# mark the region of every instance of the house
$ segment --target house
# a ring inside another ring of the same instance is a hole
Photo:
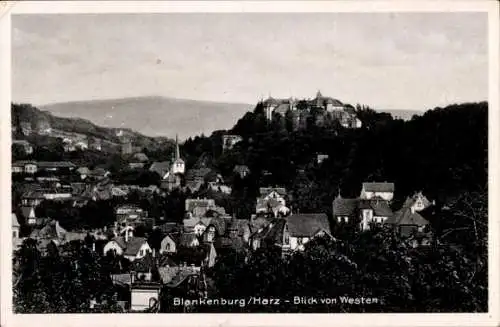
[[[205,178],[213,171],[209,168],[205,167],[200,167],[202,168],[194,168],[187,171],[185,176],[186,182],[186,186],[190,188],[193,191],[197,191],[205,181]]]
[[[29,185],[26,190],[21,197],[21,202],[22,206],[26,206],[35,207],[41,204],[41,202],[45,200],[44,194],[43,194],[39,188],[33,185]]]
[[[44,255],[51,249],[56,249],[62,243],[67,232],[65,229],[60,226],[58,221],[50,220],[44,225],[40,228],[35,228],[30,234],[29,238],[36,240],[38,244],[38,248]]]
[[[349,223],[356,219],[359,200],[358,199],[342,198],[340,194],[334,199],[333,204],[332,214],[335,221],[339,223]]]
[[[125,233],[125,237],[120,237],[122,236],[115,237],[105,245],[103,250],[104,256],[110,251],[114,251],[117,255],[122,255],[131,261],[144,257],[147,253],[152,251],[146,239],[142,237],[128,237],[128,233]]]
[[[89,146],[88,145],[88,141],[86,140],[80,140],[76,142],[75,143],[74,145],[76,149],[83,150],[87,150]]]
[[[380,198],[373,198],[369,200],[360,199],[359,203],[359,207],[361,219],[360,225],[360,229],[364,231],[370,229],[371,224],[376,224],[381,225],[385,223],[393,214],[388,201]]]
[[[286,112],[295,110],[295,101],[293,98],[285,99],[276,99],[270,96],[270,97],[262,102],[263,108],[266,115],[267,120],[272,120],[274,113],[284,116]]]
[[[160,254],[167,253],[175,253],[177,248],[176,245],[176,241],[178,241],[179,239],[178,235],[174,236],[174,234],[168,234],[161,240],[160,251],[159,249]]]
[[[15,213],[12,213],[11,215],[12,219],[11,220],[12,232],[12,236],[14,240],[19,239],[20,237],[20,225],[17,217]]]
[[[185,204],[185,211],[190,215],[196,217],[200,217],[205,216],[208,211],[211,210],[215,210],[218,208],[215,204],[215,200],[213,199],[209,199],[205,198],[201,199],[197,198],[198,199],[186,199]]]
[[[12,163],[11,167],[12,169],[12,173],[17,173],[34,174],[37,172],[38,168],[37,163],[33,161],[17,161]]]
[[[245,165],[235,165],[234,170],[233,168],[233,173],[236,173],[234,174],[239,175],[239,177],[243,179],[244,178],[250,174],[250,169]]]
[[[24,217],[27,225],[31,225],[31,226],[36,224],[36,219],[35,208],[32,206],[22,206],[21,209],[22,216]]]
[[[286,207],[286,200],[285,202],[286,190],[283,188],[278,188],[269,187],[265,188],[259,188],[260,195],[257,199],[256,208],[256,213],[272,214],[275,218],[279,215],[287,215],[290,211],[290,209]]]
[[[179,242],[179,246],[186,247],[196,247],[200,245],[200,243],[197,234],[193,233],[184,233],[180,235]]]
[[[17,147],[21,149],[25,154],[29,155],[33,153],[33,148],[31,144],[28,141],[24,140],[13,140],[12,143],[12,147]]]
[[[130,310],[133,312],[141,312],[155,308],[157,309],[159,305],[160,294],[162,286],[160,282],[132,282],[131,287],[131,299]]]
[[[315,237],[325,236],[332,237],[328,219],[326,214],[295,214],[287,217],[274,219],[269,225],[252,236],[252,246],[254,250],[263,246],[268,247],[272,247],[276,246],[281,248],[283,254],[292,251],[303,251],[305,244]]]
[[[427,197],[424,196],[422,192],[418,192],[411,196],[407,197],[402,207],[405,208],[411,208],[416,212],[420,212],[424,210],[433,205],[433,202],[430,202]]]
[[[394,214],[392,218],[387,220],[386,223],[387,225],[391,225],[398,231],[401,236],[409,236],[418,233],[423,233],[429,224],[429,223],[419,212],[415,211],[415,207],[403,207],[398,211]]]
[[[362,184],[362,188],[361,192],[360,199],[369,199],[367,200],[377,197],[383,198],[382,199],[390,202],[393,198],[394,194],[394,183],[382,182],[367,182]]]
[[[171,168],[170,163],[169,161],[164,161],[160,162],[152,162],[154,163],[150,166],[149,171],[154,172],[156,172],[163,180],[166,179]]]
[[[19,123],[21,124],[20,125],[21,129],[23,135],[28,136],[31,134],[32,130],[32,126],[31,122],[27,121],[23,121]]]
[[[208,224],[210,220],[210,218],[202,218],[198,216],[194,216],[192,217],[183,219],[183,231],[186,233],[192,233],[198,236],[201,236],[205,231],[208,226]]]
[[[81,176],[79,177],[83,180],[87,178],[90,174],[90,169],[86,167],[80,167],[75,171]]]
[[[53,173],[68,174],[75,169],[76,169],[76,167],[73,163],[66,161],[59,161],[51,162],[45,161],[41,161],[37,163],[38,169],[38,171],[43,171],[49,173]]]
[[[50,135],[52,131],[52,129],[49,120],[45,117],[40,117],[36,123],[36,127],[38,134],[43,135]]]
[[[172,165],[171,169],[171,173],[175,174],[179,174],[183,175],[185,172],[185,164],[184,160],[180,157],[180,151],[179,147],[178,138],[176,134],[175,147],[175,156]]]
[[[329,158],[329,155],[325,154],[317,154],[316,160],[317,164],[321,164],[321,163]]]
[[[227,135],[223,135],[223,141],[222,139],[223,148],[223,152],[231,149],[238,143],[242,141],[243,139],[241,136],[237,135],[225,134]]]
[[[90,137],[88,141],[88,145],[89,149],[97,151],[102,151],[102,143],[101,139],[93,137]]]

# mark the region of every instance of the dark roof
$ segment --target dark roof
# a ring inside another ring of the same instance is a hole
[[[420,226],[427,225],[429,222],[418,213],[416,212],[412,212],[411,208],[405,208],[401,210],[400,210],[394,214],[393,218],[388,220],[387,222],[388,224],[403,225],[407,225]]]
[[[147,242],[146,238],[142,237],[131,237],[126,244],[126,248],[124,252],[124,255],[136,255],[143,244]]]
[[[275,187],[262,187],[258,189],[261,196],[266,196],[274,191],[275,192],[282,196],[286,195],[286,190],[285,188]]]
[[[233,172],[239,173],[248,172],[250,171],[249,167],[245,165],[235,165],[234,170],[233,168]]]
[[[186,173],[186,179],[187,181],[198,180],[204,179],[206,175],[208,175],[212,170],[209,168],[201,167],[203,168],[197,168],[188,170]]]
[[[229,248],[237,251],[241,251],[245,249],[245,244],[242,238],[238,237],[234,238],[226,237],[222,236],[224,237],[218,237],[215,241],[214,247],[217,249]]]
[[[150,166],[149,170],[153,172],[157,172],[161,177],[164,177],[166,173],[170,170],[170,162],[168,161],[164,161],[160,162],[155,162]]]
[[[240,236],[244,235],[245,230],[249,230],[250,228],[250,224],[249,220],[243,219],[232,219],[229,225],[228,230],[236,230],[239,236],[240,234]]]
[[[192,242],[196,239],[197,239],[197,235],[193,233],[184,233],[180,235],[179,241],[179,245],[182,246],[190,246]]]
[[[327,215],[323,213],[317,214],[296,214],[285,218],[288,229],[291,236],[304,237],[311,237],[320,231],[323,230],[328,233],[331,233]]]
[[[76,167],[73,163],[66,161],[61,161],[51,162],[45,161],[41,161],[36,163],[39,168],[72,168]]]
[[[133,262],[132,269],[133,270],[137,272],[148,272],[152,270],[155,266],[154,258],[153,258],[152,254],[148,253],[147,255]]]
[[[354,215],[356,210],[358,206],[359,200],[357,199],[352,199],[337,197],[333,202],[333,215],[336,216],[350,216]]]
[[[172,222],[168,222],[163,224],[158,226],[158,227],[162,232],[167,234],[170,233],[174,232],[179,231],[182,229],[182,225],[177,223]]]
[[[394,192],[394,183],[380,182],[366,182],[368,183],[363,183],[363,189],[367,192]]]

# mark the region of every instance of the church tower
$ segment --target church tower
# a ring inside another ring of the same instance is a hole
[[[185,172],[185,164],[181,157],[180,156],[180,151],[178,141],[178,137],[176,134],[175,149],[175,156],[172,167],[173,167],[172,172],[174,174],[184,174]]]

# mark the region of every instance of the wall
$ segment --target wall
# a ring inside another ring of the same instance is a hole
[[[132,289],[131,296],[131,310],[137,311],[141,311],[146,309],[149,308],[150,298],[154,298],[158,300],[159,295],[159,291],[155,290]]]

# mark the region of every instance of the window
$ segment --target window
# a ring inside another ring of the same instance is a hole
[[[17,238],[17,231],[13,231],[13,238]]]
[[[144,251],[142,248],[139,252],[139,256],[144,256]]]

